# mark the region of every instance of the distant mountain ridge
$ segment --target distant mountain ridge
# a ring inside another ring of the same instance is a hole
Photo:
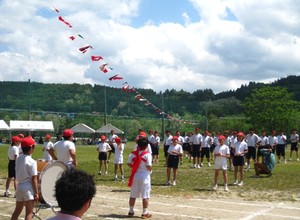
[[[125,92],[120,88],[107,87],[102,85],[78,84],[47,84],[35,82],[22,82],[2,81],[0,84],[0,92],[1,96],[0,103],[0,108],[5,109],[18,109],[38,111],[68,112],[75,113],[106,113],[112,115],[136,117],[134,116],[154,117],[152,116],[161,117],[157,114],[154,114],[155,111],[134,98],[136,93]],[[161,93],[157,93],[150,89],[137,89],[145,98],[165,112],[170,113],[175,113],[180,116],[188,114],[197,114],[204,111],[205,106],[200,104],[207,102],[216,102],[219,100],[230,100],[238,103],[251,95],[252,89],[260,88],[264,86],[279,86],[287,88],[289,92],[294,94],[295,100],[300,101],[300,76],[291,75],[268,84],[251,82],[247,85],[242,85],[239,89],[221,92],[215,95],[211,89],[198,90],[191,93],[183,90],[177,91],[173,89],[168,89]],[[236,109],[233,111],[229,110],[224,113],[230,115],[239,113],[240,109]],[[106,92],[106,104],[104,95]]]

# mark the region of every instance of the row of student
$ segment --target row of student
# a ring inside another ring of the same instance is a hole
[[[131,216],[134,215],[133,208],[135,203],[135,199],[141,194],[143,199],[143,211],[142,218],[150,218],[151,216],[147,210],[149,202],[151,185],[150,175],[152,168],[152,163],[151,148],[148,143],[145,132],[140,132],[137,138],[137,143],[134,152],[131,153],[128,159],[128,165],[133,168],[129,180],[129,184],[131,187],[131,192],[129,202],[130,209],[128,214]],[[31,137],[28,137],[21,141],[21,145],[24,155],[24,156],[18,158],[16,165],[17,179],[19,182],[16,195],[17,199],[16,208],[14,213],[12,219],[16,219],[22,211],[24,204],[26,207],[26,216],[32,215],[32,211],[33,207],[32,202],[38,198],[36,183],[36,161],[32,160],[31,155],[33,151],[35,143]],[[78,164],[76,158],[74,145],[71,138],[73,133],[68,129],[63,132],[64,140],[55,144],[49,151],[53,159],[57,159],[63,161],[70,167],[74,167]],[[248,150],[246,142],[244,140],[245,136],[240,131],[237,135],[237,141],[234,145],[234,155],[233,159],[235,184],[243,185],[243,175],[244,155]],[[216,159],[215,166],[215,184],[214,189],[217,189],[219,170],[223,170],[224,182],[224,189],[228,192],[226,166],[227,165],[226,158],[230,157],[228,146],[223,144],[226,138],[221,135],[218,138],[218,143],[214,151],[214,155]],[[183,153],[183,148],[178,142],[178,136],[173,136],[172,141],[167,151],[167,157],[166,161],[167,171],[167,185],[171,184],[170,181],[171,171],[173,168],[173,185],[176,184],[177,171],[180,158]],[[270,174],[274,166],[255,166],[256,174],[265,173]],[[22,191],[22,186],[24,174],[22,168],[27,161],[31,166],[30,172],[26,174],[25,191]],[[118,144],[122,141],[117,137],[114,141]],[[29,189],[31,190],[29,194],[27,193],[24,198],[24,193]],[[239,170],[240,176],[239,184],[237,175]],[[68,157],[67,162],[63,159]],[[102,140],[107,139],[102,136]],[[27,158],[26,160],[21,158]],[[31,184],[29,188],[28,184]]]
[[[209,152],[213,152],[214,147],[218,144],[218,136],[221,135],[221,132],[216,132],[216,134],[212,135],[206,130],[202,135],[199,128],[195,128],[195,132],[188,132],[190,134],[182,137],[177,134],[178,130],[176,133],[180,140],[182,138],[183,142],[179,141],[179,144],[183,145],[183,149],[186,153],[190,154],[193,159],[193,168],[200,168],[203,164],[203,158],[206,157],[207,158],[208,166],[210,166],[210,157]],[[249,152],[246,156],[247,170],[251,169],[250,168],[250,159],[253,159],[256,163],[257,158],[261,157],[260,152],[256,150],[269,144],[271,145],[274,153],[276,153],[278,159],[277,162],[280,163],[282,157],[285,163],[287,162],[285,155],[285,149],[287,145],[287,137],[282,130],[277,135],[274,129],[268,137],[265,131],[262,132],[261,136],[256,135],[253,129],[249,129],[249,132],[245,138],[245,142],[246,141],[249,147]],[[292,160],[292,154],[295,150],[297,161],[299,161],[298,148],[299,136],[295,129],[293,129],[290,138],[291,142],[290,155],[290,160]],[[223,134],[225,137],[225,143],[230,147],[236,140],[236,131],[229,132],[225,131]],[[166,134],[163,142],[164,146],[164,151],[166,157],[166,152],[172,141],[172,136],[170,131],[166,131]],[[230,165],[232,165],[231,159],[229,159]]]

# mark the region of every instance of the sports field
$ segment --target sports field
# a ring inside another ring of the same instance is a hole
[[[149,210],[153,215],[153,219],[300,219],[300,163],[293,158],[292,162],[276,164],[274,174],[268,178],[260,178],[258,179],[250,178],[254,171],[246,172],[245,185],[241,187],[232,185],[233,179],[233,172],[229,171],[229,192],[222,191],[222,184],[220,184],[220,189],[216,192],[212,190],[213,174],[213,161],[211,167],[207,166],[206,161],[201,169],[191,169],[188,160],[184,158],[184,163],[180,167],[176,186],[165,186],[165,175],[166,175],[163,158],[158,164],[154,164],[152,179],[152,191]],[[113,181],[113,166],[109,162],[109,172],[108,176],[98,175],[98,166],[97,153],[94,146],[83,146],[77,145],[77,152],[79,164],[79,168],[87,171],[95,175],[95,179],[97,186],[97,193],[94,199],[91,207],[82,219],[120,219],[127,218],[129,190],[127,186],[127,182]],[[0,219],[8,219],[14,209],[15,199],[12,197],[0,197]],[[0,192],[4,192],[4,186],[6,174],[7,158],[3,156],[0,162],[1,167]],[[53,215],[53,211],[49,208],[38,211],[39,217],[42,219]],[[141,214],[141,200],[138,198],[135,210],[135,215],[138,219]],[[41,148],[39,145],[35,150],[33,157],[36,159],[41,158]],[[125,160],[132,149],[133,143],[126,144]],[[1,156],[6,154],[7,146],[0,146]],[[129,176],[129,170],[125,165],[125,178]],[[222,177],[219,182],[222,183]]]

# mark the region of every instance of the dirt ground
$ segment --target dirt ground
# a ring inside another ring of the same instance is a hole
[[[150,205],[149,210],[153,215],[152,219],[164,219],[168,220],[185,219],[230,219],[259,220],[296,219],[300,219],[300,193],[290,202],[283,202],[278,200],[274,200],[269,202],[265,201],[244,201],[233,189],[228,192],[224,192],[221,187],[218,191],[211,194],[210,198],[206,198],[197,193],[197,196],[189,195],[178,197],[152,194],[150,200]],[[130,218],[127,216],[128,210],[128,203],[129,191],[115,187],[97,187],[97,193],[92,202],[92,206],[82,218],[87,220],[98,219],[123,219]],[[15,199],[13,196],[9,197],[3,197],[4,187],[4,180],[0,181],[0,190],[1,194],[0,201],[0,219],[9,219],[14,209],[15,203]],[[51,208],[42,208],[37,211],[37,218],[44,219],[54,215],[54,213]],[[130,219],[140,219],[142,210],[141,199],[137,199],[135,209],[135,216]],[[23,212],[20,219],[24,219],[24,214]]]

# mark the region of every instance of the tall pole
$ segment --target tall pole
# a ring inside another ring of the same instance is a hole
[[[161,137],[164,137],[165,132],[165,128],[164,113],[164,99],[163,94],[161,91],[162,105],[162,112],[163,110],[162,119],[162,133]]]
[[[205,111],[205,118],[206,122],[205,129],[208,130],[208,104],[206,104]]]
[[[104,84],[104,103],[105,101],[104,105],[105,109],[104,120],[104,124],[105,126],[108,122],[106,121],[108,121],[107,118],[107,106],[106,91],[106,87]]]
[[[31,86],[30,79],[28,80],[29,86],[29,98],[28,96],[29,100],[28,112],[29,116],[28,114],[29,117],[29,121],[31,121],[32,117],[31,119]]]

